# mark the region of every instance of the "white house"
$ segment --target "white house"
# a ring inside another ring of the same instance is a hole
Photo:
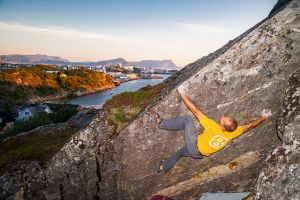
[[[127,70],[132,71],[134,70],[134,66],[124,66],[123,68]]]
[[[97,65],[99,66],[95,66],[95,71],[101,72],[106,74],[106,67],[101,65]]]
[[[114,78],[118,78],[123,75],[122,74],[121,72],[120,72],[108,72],[106,73],[110,75]]]
[[[22,120],[26,120],[34,116],[34,114],[42,112],[50,113],[54,112],[45,104],[38,104],[36,105],[28,105],[30,106],[25,105],[21,106],[18,110],[18,117],[16,119],[17,121]]]
[[[119,79],[125,81],[123,80],[127,80],[127,74],[121,74],[119,78]]]
[[[44,70],[44,72],[52,74],[56,74],[60,71],[58,70]]]
[[[138,77],[137,74],[133,73],[129,73],[131,74],[127,74],[127,78],[130,79],[136,79]]]

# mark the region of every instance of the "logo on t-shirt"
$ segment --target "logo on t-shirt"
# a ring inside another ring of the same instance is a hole
[[[228,142],[228,139],[223,137],[220,135],[216,135],[209,141],[209,145],[213,148],[219,148],[225,146],[226,142],[227,140]]]

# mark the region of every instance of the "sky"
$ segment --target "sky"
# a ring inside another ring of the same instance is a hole
[[[171,59],[177,65],[182,67],[212,52],[236,37],[266,17],[278,0],[153,0],[0,0],[0,55],[7,54],[44,54],[61,57],[71,61],[97,61],[106,59],[123,58],[129,61],[135,61],[152,59],[161,60]]]

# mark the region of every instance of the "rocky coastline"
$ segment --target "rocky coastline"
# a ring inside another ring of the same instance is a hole
[[[82,90],[73,92],[67,92],[65,91],[58,94],[52,95],[47,96],[43,97],[38,96],[32,97],[28,100],[28,103],[39,103],[56,100],[60,100],[60,99],[76,97],[83,96],[91,94],[98,92],[103,91],[116,87],[115,85],[111,87],[106,87],[96,88],[92,90],[86,91]]]

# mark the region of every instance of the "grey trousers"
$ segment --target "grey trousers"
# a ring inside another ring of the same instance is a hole
[[[162,119],[162,122],[157,126],[161,129],[173,131],[184,129],[184,133],[185,145],[179,149],[168,159],[164,162],[164,169],[165,171],[169,171],[176,163],[181,157],[192,157],[198,159],[204,158],[203,157],[203,155],[201,155],[197,147],[197,134],[195,126],[191,115],[184,115],[183,116],[179,116],[174,118],[164,119]]]

